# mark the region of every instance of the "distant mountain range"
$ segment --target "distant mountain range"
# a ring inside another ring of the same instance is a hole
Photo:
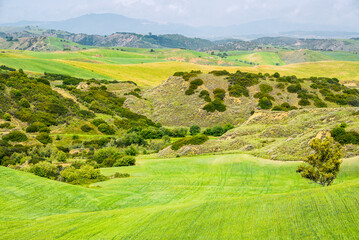
[[[338,51],[359,52],[359,38],[345,39],[309,39],[285,37],[263,37],[248,41],[233,39],[227,39],[214,41],[198,38],[191,38],[176,34],[165,34],[161,35],[118,32],[108,35],[83,34],[71,33],[66,31],[43,29],[36,27],[0,27],[0,49],[11,49],[41,51],[76,50],[90,47],[125,47],[148,48],[178,48],[202,51],[208,51],[255,50],[279,48],[319,50],[328,51]]]
[[[25,26],[37,26],[42,28],[51,29],[62,30],[75,33],[93,34],[98,35],[108,35],[117,32],[128,32],[140,34],[146,34],[150,33],[158,35],[165,34],[179,34],[191,37],[199,37],[208,39],[239,38],[249,40],[261,37],[270,36],[272,37],[281,36],[311,38],[346,38],[359,37],[359,33],[347,31],[341,27],[311,24],[304,24],[285,21],[278,19],[270,19],[222,27],[209,26],[195,27],[179,24],[167,23],[169,24],[162,24],[146,20],[130,18],[121,15],[113,14],[90,14],[62,21],[39,22],[27,21],[23,21],[14,23],[2,24],[0,26],[10,26],[14,27]]]

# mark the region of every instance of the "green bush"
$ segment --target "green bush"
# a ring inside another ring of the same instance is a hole
[[[261,109],[271,109],[272,107],[272,102],[266,97],[264,97],[260,99],[258,105]]]
[[[93,130],[94,129],[87,124],[85,124],[81,126],[81,130],[84,132],[89,132]]]
[[[291,93],[296,93],[300,91],[301,90],[302,90],[301,86],[300,84],[296,84],[294,85],[290,85],[287,87],[287,91]]]
[[[134,157],[130,156],[125,156],[117,160],[115,164],[112,166],[115,167],[128,166],[132,166],[136,164],[136,159]]]
[[[307,99],[303,99],[299,100],[298,104],[301,106],[307,106],[311,105],[310,101]]]
[[[113,147],[106,147],[99,150],[95,151],[93,158],[93,160],[97,162],[101,167],[112,167],[113,165],[117,160],[118,159],[123,157],[124,155],[124,154],[120,152],[117,148]]]
[[[30,108],[30,104],[28,100],[24,98],[23,98],[19,101],[19,105],[26,108]]]
[[[215,112],[216,110],[216,109],[213,103],[211,102],[207,104],[203,107],[203,111],[204,110],[208,112]]]
[[[316,100],[315,99],[314,104],[317,108],[326,108],[327,106],[327,104],[321,100]]]
[[[199,97],[203,99],[207,102],[211,102],[211,100],[209,92],[206,90],[202,90],[199,95]]]
[[[189,145],[200,145],[207,141],[209,138],[205,135],[198,135],[191,137],[187,137],[179,140],[177,141],[172,144],[171,149],[175,151],[179,150],[182,146]]]
[[[277,72],[276,71],[273,75],[273,77],[278,78],[280,77],[280,74]]]
[[[223,101],[225,97],[225,90],[223,89],[217,88],[213,90],[214,97],[215,99],[219,99]]]
[[[28,138],[25,133],[24,133],[20,131],[14,130],[16,131],[13,131],[8,134],[3,136],[2,139],[6,141],[19,142],[24,142],[28,140]]]
[[[293,106],[292,106],[288,103],[283,103],[280,105],[274,106],[272,109],[272,111],[286,111],[286,112],[288,111],[297,109],[297,107]]]
[[[11,115],[7,113],[4,113],[3,115],[3,119],[6,121],[11,121]]]
[[[87,164],[82,166],[81,165],[80,169],[77,169],[71,166],[70,167],[66,167],[60,174],[61,176],[61,180],[68,183],[76,185],[81,185],[90,184],[96,182],[107,180],[108,178],[101,174],[99,169],[96,169],[92,166]]]
[[[137,149],[133,146],[131,146],[125,149],[125,154],[131,156],[135,156],[139,153]]]
[[[131,128],[131,124],[129,120],[125,119],[116,119],[114,122],[115,126],[122,129],[126,129],[126,130]]]
[[[126,173],[121,173],[117,172],[111,177],[114,178],[126,178],[130,177],[130,174]]]
[[[273,87],[267,84],[260,84],[259,87],[261,92],[265,93],[269,93],[269,92],[273,91]]]
[[[248,89],[244,86],[238,84],[230,86],[228,90],[229,90],[229,95],[233,97],[240,97],[242,96],[249,97],[249,93]]]
[[[341,144],[359,144],[359,134],[358,132],[350,131],[348,132],[345,130],[346,124],[342,124],[342,125],[333,129],[332,128],[331,135],[335,140]]]
[[[107,135],[114,135],[116,132],[116,130],[112,127],[106,123],[103,123],[99,125],[98,128],[99,131]]]
[[[44,161],[42,161],[30,167],[27,171],[41,177],[43,177],[51,179],[56,179],[58,175],[58,171],[57,166],[48,162]]]
[[[226,105],[224,105],[224,103],[218,99],[216,99],[212,102],[215,108],[218,112],[222,112],[226,111]]]
[[[47,133],[41,133],[37,135],[36,138],[39,142],[45,145],[51,143],[52,143],[53,140],[52,140],[51,136]]]
[[[215,70],[208,73],[211,74],[212,74],[216,76],[223,76],[227,75],[227,76],[231,74],[226,70]]]
[[[201,130],[200,126],[196,125],[192,125],[190,128],[190,134],[193,136],[198,134],[202,131]]]
[[[0,128],[10,128],[11,127],[10,123],[6,122],[7,123],[0,124]]]
[[[43,123],[39,122],[35,122],[33,123],[26,128],[26,132],[31,133],[38,132],[41,130],[39,129],[47,128],[47,126]]]
[[[105,123],[106,125],[106,121],[105,121],[102,119],[94,119],[92,122],[92,124],[96,126],[97,127],[102,124]]]
[[[198,78],[199,79],[196,79],[190,82],[191,85],[200,86],[204,83],[203,80]]]

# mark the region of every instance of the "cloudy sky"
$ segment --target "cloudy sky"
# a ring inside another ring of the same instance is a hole
[[[145,19],[163,23],[181,23],[194,26],[211,25],[216,25],[220,26],[245,23],[258,20],[278,18],[283,20],[294,21],[300,23],[312,23],[339,26],[343,26],[343,30],[358,29],[359,21],[359,0],[0,0],[0,23],[5,23],[23,20],[39,20],[43,21],[56,20],[62,20],[90,13],[115,13],[124,15],[129,17]]]

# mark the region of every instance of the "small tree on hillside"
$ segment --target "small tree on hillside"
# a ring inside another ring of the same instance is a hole
[[[297,172],[301,174],[302,177],[307,178],[317,183],[322,185],[323,187],[328,186],[332,183],[337,176],[340,170],[340,166],[342,162],[342,153],[340,144],[335,143],[332,137],[327,137],[323,140],[319,139],[314,139],[311,144],[311,148],[316,152],[310,155],[305,159],[303,164],[298,167]]]

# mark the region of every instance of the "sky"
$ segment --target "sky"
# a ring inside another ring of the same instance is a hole
[[[359,21],[359,0],[0,0],[0,23],[6,23],[24,20],[37,21],[50,21],[63,20],[91,13],[111,13],[120,14],[128,17],[144,19],[161,23],[180,23],[193,26],[219,26],[236,25],[249,22],[270,19],[278,19],[300,23],[311,23],[336,26],[342,26],[343,30],[358,29]]]

